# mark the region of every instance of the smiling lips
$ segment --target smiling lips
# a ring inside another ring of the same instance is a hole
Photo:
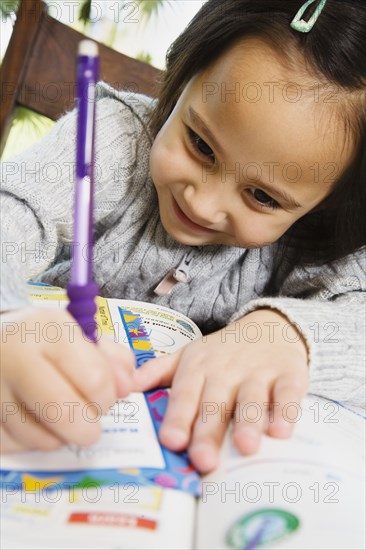
[[[192,230],[197,231],[203,233],[216,233],[217,231],[204,227],[195,223],[189,219],[181,209],[178,204],[174,197],[172,197],[173,207],[173,209],[178,219],[187,227]]]

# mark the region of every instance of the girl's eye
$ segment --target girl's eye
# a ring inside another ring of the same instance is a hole
[[[187,131],[189,139],[194,148],[200,155],[205,157],[207,159],[208,157],[211,161],[215,161],[215,157],[213,152],[211,148],[207,145],[205,141],[201,139],[199,135],[195,133],[192,129],[188,128],[187,127]]]
[[[273,199],[263,191],[257,188],[253,188],[248,190],[251,196],[255,201],[258,204],[262,207],[264,207],[274,209],[280,208],[280,205]]]

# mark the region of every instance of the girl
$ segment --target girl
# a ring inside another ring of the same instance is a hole
[[[95,278],[103,295],[151,301],[182,311],[200,325],[206,335],[171,356],[153,360],[135,373],[129,351],[101,341],[97,347],[85,341],[77,329],[70,337],[71,316],[66,312],[35,311],[26,303],[24,283],[28,278],[65,287],[69,281],[72,220],[75,111],[63,117],[43,142],[3,167],[2,231],[3,235],[2,283],[3,317],[2,352],[3,450],[49,449],[69,441],[86,446],[98,437],[98,425],[85,421],[75,405],[72,420],[67,404],[93,402],[105,409],[132,389],[143,390],[159,385],[172,385],[169,408],[159,438],[173,451],[188,447],[192,463],[203,472],[215,468],[227,421],[234,416],[233,439],[241,453],[255,453],[263,430],[275,437],[289,437],[297,405],[308,389],[316,394],[357,405],[364,403],[364,246],[366,159],[366,6],[363,0],[333,0],[305,3],[293,0],[209,0],[168,52],[167,67],[158,102],[138,94],[119,93],[100,83],[97,111],[95,226]],[[56,424],[41,415],[43,404],[57,401],[65,413]],[[52,345],[42,337],[42,330],[51,320],[63,328],[61,339]],[[310,22],[305,33],[301,32],[301,17]]]

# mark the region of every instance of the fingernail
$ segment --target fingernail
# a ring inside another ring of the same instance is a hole
[[[163,444],[169,447],[174,447],[174,449],[179,448],[185,447],[187,444],[187,433],[183,430],[178,428],[168,427],[163,426],[160,430],[159,435],[162,440],[163,440]]]
[[[270,428],[270,433],[274,435],[276,437],[282,438],[286,438],[290,436],[292,432],[293,428],[293,424],[289,423],[288,422],[283,420],[279,420],[279,421],[273,423],[271,427]]]
[[[242,426],[237,429],[237,436],[244,439],[250,440],[257,441],[259,437],[258,431],[254,428],[250,426]]]
[[[190,455],[195,465],[200,471],[204,473],[212,471],[217,465],[218,459],[218,455],[216,447],[212,444],[207,442],[200,442],[191,447],[190,451]]]
[[[235,443],[238,448],[242,453],[247,454],[252,454],[256,452],[258,448],[259,444],[260,435],[256,429],[250,426],[242,426],[237,429],[234,434],[235,436]]]

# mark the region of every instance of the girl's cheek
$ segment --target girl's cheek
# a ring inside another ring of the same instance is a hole
[[[163,187],[174,181],[174,170],[169,155],[158,154],[160,155],[152,158],[150,164],[150,170],[151,176],[155,186],[159,188]]]
[[[168,156],[166,152],[164,147],[160,143],[160,141],[157,137],[153,144],[150,154],[150,170],[151,176],[155,185],[159,185],[162,181],[166,175],[167,161]]]
[[[236,234],[239,245],[245,248],[256,248],[266,246],[278,240],[283,234],[286,231],[287,227],[282,230],[270,217],[265,214],[247,211],[246,216],[244,212],[240,225],[237,229]]]
[[[167,144],[164,142],[154,142],[150,156],[150,172],[155,185],[160,187],[166,184],[177,182],[185,181],[187,172],[188,160],[183,147],[178,143],[173,143]]]

